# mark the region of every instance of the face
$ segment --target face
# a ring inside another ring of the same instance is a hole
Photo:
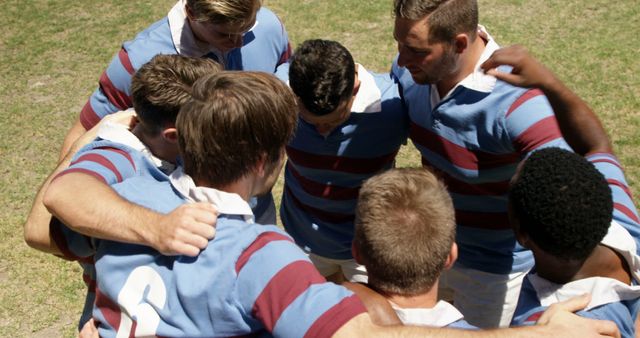
[[[201,41],[216,48],[224,53],[243,45],[243,36],[255,25],[255,16],[249,22],[243,25],[223,24],[218,24],[207,21],[200,21],[189,19],[190,26],[196,38]]]
[[[300,101],[298,101],[299,115],[304,121],[314,126],[318,133],[326,137],[335,129],[349,119],[351,112],[351,107],[355,96],[348,101],[345,101],[340,104],[337,109],[330,113],[322,116],[318,116],[308,111]]]
[[[441,42],[430,43],[428,38],[429,34],[427,23],[428,17],[415,21],[396,17],[394,29],[394,38],[397,42],[399,56],[398,61],[398,65],[402,67],[406,67],[411,74],[414,81],[420,84],[435,84],[453,74],[458,68],[458,54],[455,52],[454,45]]]

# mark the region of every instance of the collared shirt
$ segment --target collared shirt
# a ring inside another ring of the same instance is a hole
[[[599,306],[611,303],[640,298],[640,284],[628,285],[612,278],[600,277],[593,277],[582,279],[561,285],[549,281],[535,274],[529,274],[528,279],[536,292],[542,306],[549,306],[555,303],[567,300],[573,297],[581,295],[588,292],[592,295],[592,299],[585,309],[587,311]],[[620,225],[616,221],[612,221],[611,225],[607,234],[600,243],[615,251],[623,257],[629,266],[633,278],[636,282],[640,281],[640,258],[636,253],[636,243],[632,236]]]
[[[102,124],[98,130],[97,137],[106,140],[126,145],[143,154],[162,171],[167,174],[171,173],[175,169],[175,165],[167,161],[161,159],[155,156],[148,147],[139,140],[126,126],[109,121]]]
[[[404,325],[428,326],[435,327],[445,327],[459,320],[463,319],[463,315],[455,307],[449,303],[444,301],[438,301],[434,307],[430,308],[403,308],[390,301],[390,304]]]
[[[202,187],[198,187],[190,176],[185,174],[182,167],[178,167],[170,176],[170,181],[173,187],[187,200],[193,202],[207,202],[212,203],[221,214],[234,215],[241,215],[247,223],[254,223],[254,218],[252,210],[248,203],[235,193],[229,193],[212,188]]]
[[[169,21],[169,25],[171,30],[171,37],[178,53],[184,55],[192,57],[200,57],[209,53],[215,54],[219,60],[223,60],[223,53],[216,48],[208,44],[199,42],[195,37],[188,22],[186,10],[186,0],[179,0],[169,12],[167,16]]]

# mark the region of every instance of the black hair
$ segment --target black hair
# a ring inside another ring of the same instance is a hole
[[[317,116],[326,115],[336,110],[340,103],[348,99],[352,96],[355,79],[355,64],[353,58],[347,49],[339,43],[335,41],[315,39],[303,42],[295,51],[292,57],[289,72],[290,87],[299,98],[307,111]]]
[[[539,248],[559,259],[584,261],[607,233],[612,217],[613,204],[611,191],[603,175],[589,162],[581,156],[561,148],[547,148],[533,153],[524,163],[516,180],[512,185],[509,196],[512,209],[522,232],[526,233]]]

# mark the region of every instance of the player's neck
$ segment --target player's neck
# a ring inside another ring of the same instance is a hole
[[[252,196],[251,193],[253,189],[249,175],[246,175],[236,181],[229,184],[223,185],[219,185],[211,184],[208,180],[195,177],[192,177],[196,186],[216,189],[222,191],[239,195],[242,199],[248,202]]]
[[[475,40],[460,54],[459,67],[451,74],[436,84],[440,97],[443,98],[459,83],[475,71],[475,67],[484,51],[487,42],[479,36],[476,36]]]
[[[162,160],[175,164],[177,155],[176,153],[177,149],[177,145],[173,145],[167,144],[163,137],[159,134],[153,136],[146,132],[139,122],[131,131],[149,150],[154,156]],[[176,148],[176,149],[168,149],[170,148]]]
[[[436,283],[429,291],[418,295],[408,296],[394,295],[388,294],[384,294],[385,298],[391,302],[402,308],[433,308],[437,303],[437,292],[438,288]]]
[[[631,276],[629,267],[625,259],[618,253],[612,249],[603,245],[598,245],[587,259],[574,278],[576,280],[592,277],[606,277],[618,280],[619,281],[628,285],[631,284]]]
[[[587,259],[581,263],[577,262],[573,263],[556,259],[544,252],[534,251],[534,255],[536,260],[536,271],[539,276],[558,284],[564,284],[582,279],[593,277],[605,277],[615,279],[626,284],[630,284],[631,280],[629,268],[624,259],[613,250],[603,245],[598,245]]]

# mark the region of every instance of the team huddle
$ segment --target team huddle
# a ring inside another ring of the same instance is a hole
[[[172,337],[268,335],[282,337],[375,336],[506,337],[619,335],[633,338],[640,327],[640,220],[621,166],[598,118],[584,102],[520,46],[500,48],[479,20],[476,0],[394,0],[394,36],[399,50],[389,73],[376,73],[355,62],[350,52],[338,42],[318,39],[304,41],[293,50],[282,22],[258,0],[179,0],[165,17],[145,29],[118,50],[64,141],[59,164],[39,190],[25,226],[25,240],[32,247],[81,264],[88,292],[79,326],[81,337],[155,336]],[[422,156],[422,168],[394,168],[397,152],[410,139]],[[278,219],[271,189],[284,169],[284,185]]]

